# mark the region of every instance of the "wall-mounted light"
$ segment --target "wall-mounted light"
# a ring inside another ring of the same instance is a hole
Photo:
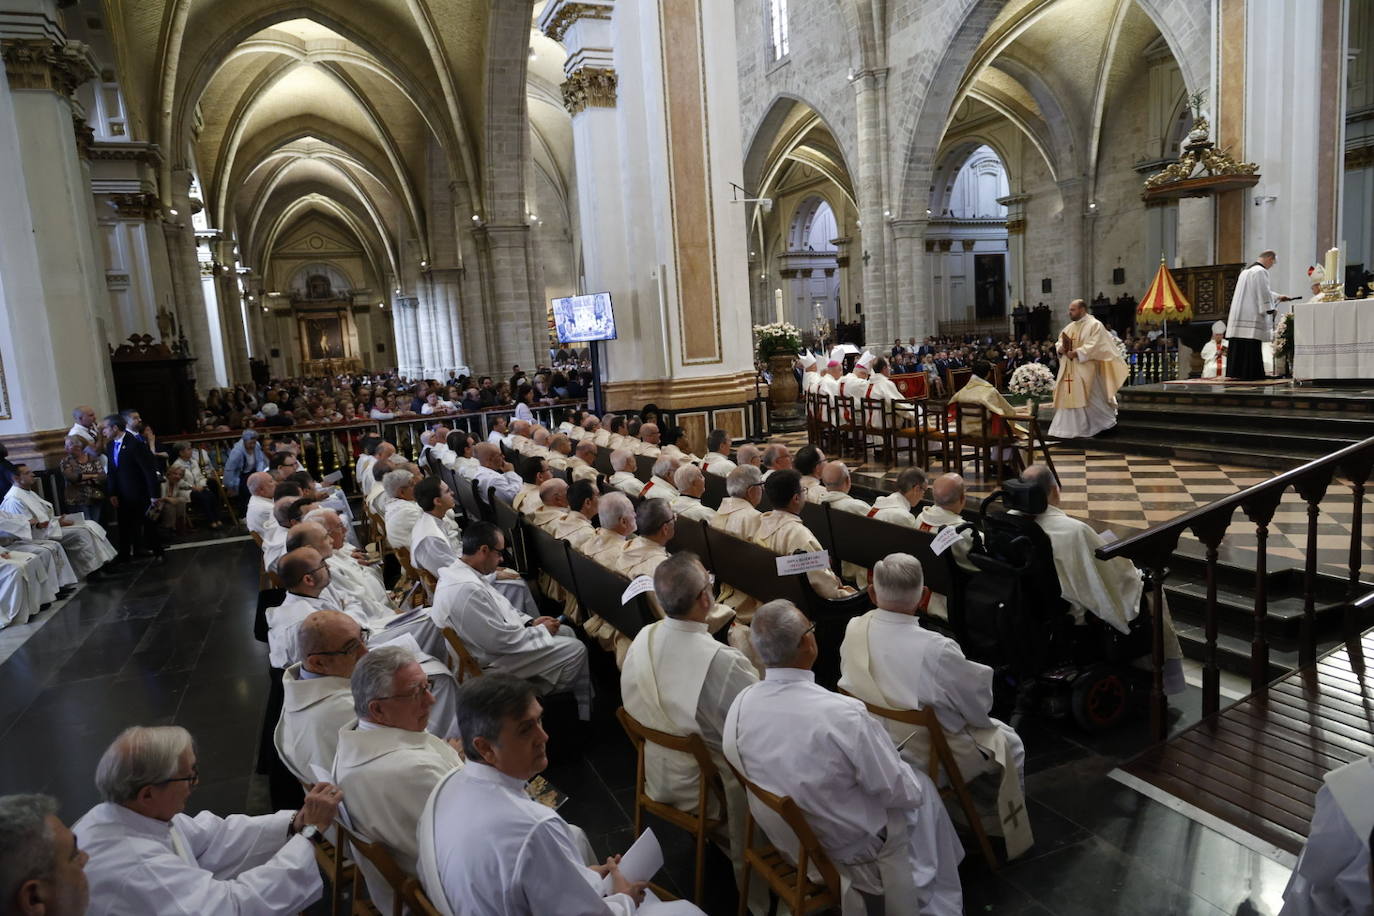
[[[890,210],[885,210],[884,213],[884,217],[887,218],[891,218],[892,214]]]
[[[174,217],[179,215],[179,210],[172,208],[168,210],[169,215]]]
[[[480,223],[481,219],[478,214],[474,213],[471,218],[474,223]]]
[[[1089,210],[1094,210],[1097,208],[1097,204],[1094,200],[1088,204]]]
[[[928,217],[932,215],[932,211],[930,208],[926,208],[925,213]]]
[[[423,259],[420,262],[420,267],[423,269],[428,267],[428,261]]]

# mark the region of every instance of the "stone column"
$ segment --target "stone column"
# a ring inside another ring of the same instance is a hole
[[[435,306],[427,278],[421,276],[416,289],[417,294],[415,316],[417,325],[419,362],[422,376],[431,376],[436,373],[438,364],[438,342],[436,338]]]
[[[1086,231],[1088,206],[1086,178],[1074,177],[1061,180],[1058,184],[1063,202],[1061,213],[1062,230],[1065,258],[1063,289],[1056,286],[1052,293],[1054,302],[1050,304],[1056,314],[1063,311],[1069,301],[1079,297],[1091,302],[1094,292],[1091,288],[1091,279],[1088,275],[1091,255],[1090,240]]]
[[[932,333],[932,304],[924,293],[927,285],[924,240],[927,220],[897,220],[892,223],[893,245],[892,255],[896,263],[898,284],[896,300],[897,323],[888,339],[899,336],[903,342],[913,336],[921,340]],[[877,343],[886,344],[887,339]]]
[[[729,181],[743,173],[733,4],[725,0],[663,0],[657,3],[553,2],[544,8],[539,27],[569,47],[569,79],[564,88],[565,102],[573,114],[585,264],[589,286],[606,284],[613,296],[620,339],[605,345],[606,395],[611,409],[635,408],[650,400],[678,414],[694,446],[703,447],[710,424],[745,434],[745,402],[754,396],[746,227],[748,213],[730,204]],[[597,194],[583,188],[589,178]],[[623,84],[633,92],[616,93]]]
[[[74,90],[96,73],[88,47],[65,39],[55,6],[44,2],[24,5],[23,16],[0,17],[0,57],[5,75],[0,80],[0,435],[9,446],[11,459],[55,463],[73,406],[88,403],[100,409],[115,403],[106,341],[110,319],[103,256],[96,246],[95,218],[88,174],[77,149],[88,137],[81,110],[72,106]]]
[[[856,97],[858,147],[857,194],[862,232],[863,300],[866,340],[871,345],[882,345],[891,340],[898,323],[896,308],[887,290],[886,224],[889,214],[886,204],[885,177],[883,173],[883,150],[886,140],[883,130],[883,116],[886,94],[887,68],[862,71],[856,74],[853,81]]]
[[[239,286],[233,251],[234,244],[231,240],[212,243],[212,251],[218,255],[211,265],[211,273],[214,278],[218,304],[226,334],[226,350],[228,367],[232,385],[252,380],[249,360],[251,351],[245,329],[246,304]]]
[[[461,312],[461,281],[463,271],[458,269],[435,269],[430,271],[429,276],[437,309],[438,323],[438,336],[440,341],[442,370],[448,373],[463,363],[463,352],[458,330]]]

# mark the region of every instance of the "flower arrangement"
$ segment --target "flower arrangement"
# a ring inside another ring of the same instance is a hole
[[[1048,397],[1054,389],[1055,377],[1048,367],[1039,363],[1028,363],[1019,367],[1013,372],[1008,385],[1008,390],[1013,394],[1036,398]]]
[[[1121,360],[1128,364],[1130,363],[1129,354],[1125,341],[1119,336],[1113,335],[1114,344],[1118,355]]]
[[[1273,347],[1275,355],[1283,357],[1291,363],[1294,355],[1294,342],[1293,327],[1294,315],[1290,311],[1282,319],[1275,333]]]
[[[772,356],[782,354],[794,354],[800,351],[802,338],[800,329],[790,323],[776,322],[770,324],[754,326],[753,330],[755,335],[757,352],[760,360],[767,362]]]

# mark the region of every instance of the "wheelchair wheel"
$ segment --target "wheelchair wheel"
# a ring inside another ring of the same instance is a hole
[[[1118,669],[1100,665],[1088,669],[1073,681],[1071,707],[1074,718],[1081,727],[1090,732],[1102,731],[1114,727],[1124,719],[1128,711],[1131,691],[1130,686]]]

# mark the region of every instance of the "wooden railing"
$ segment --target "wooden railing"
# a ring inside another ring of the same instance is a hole
[[[1240,509],[1254,526],[1257,543],[1250,666],[1251,689],[1260,691],[1269,680],[1269,646],[1266,631],[1267,611],[1267,544],[1270,524],[1285,493],[1292,488],[1307,503],[1307,525],[1303,579],[1303,610],[1299,634],[1299,666],[1316,662],[1315,610],[1320,506],[1338,473],[1351,490],[1353,501],[1344,622],[1348,639],[1359,608],[1369,601],[1361,584],[1363,507],[1367,481],[1374,466],[1374,438],[1369,438],[1122,540],[1096,549],[1098,559],[1128,558],[1147,575],[1147,586],[1154,589],[1154,608],[1162,608],[1167,567],[1183,533],[1189,530],[1206,549],[1206,590],[1203,677],[1203,715],[1209,715],[1219,710],[1220,676],[1217,653],[1218,620],[1217,571],[1220,544],[1231,526],[1236,509]],[[1152,619],[1154,676],[1151,694],[1151,728],[1156,740],[1163,740],[1167,731],[1166,703],[1163,691],[1163,618],[1157,611]]]
[[[261,436],[276,433],[289,433],[297,437],[301,444],[300,462],[318,480],[337,470],[342,471],[350,489],[356,489],[353,473],[354,459],[358,453],[357,444],[364,434],[378,432],[378,423],[371,420],[340,424],[304,425],[285,427],[264,427],[257,430]],[[209,452],[214,467],[222,470],[232,448],[242,439],[242,431],[205,433],[191,436],[169,436],[160,438],[159,447],[165,444],[190,443]]]
[[[1163,351],[1151,350],[1137,353],[1128,353],[1126,359],[1130,372],[1126,384],[1136,385],[1155,384],[1178,378],[1178,350]]]

